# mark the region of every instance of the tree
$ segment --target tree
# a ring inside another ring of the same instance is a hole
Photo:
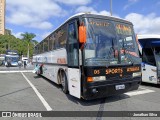
[[[30,33],[27,32],[23,33],[20,35],[24,38],[21,38],[27,42],[27,46],[28,50],[27,52],[27,56],[29,59],[30,46],[30,45],[33,40],[34,37],[35,39],[36,35],[34,33]]]
[[[12,35],[0,35],[0,53],[2,54],[3,53],[4,54],[6,50],[11,49],[16,49],[18,47],[17,44],[18,39],[17,39]]]
[[[0,54],[5,54],[6,52],[6,50],[17,50],[20,56],[21,55],[27,55],[27,50],[28,48],[23,46],[27,46],[27,44],[28,44],[26,40],[24,40],[14,37],[16,36],[10,35],[0,35]],[[36,40],[32,40],[30,46],[29,44],[29,55],[32,56],[33,54],[34,47],[38,42]]]

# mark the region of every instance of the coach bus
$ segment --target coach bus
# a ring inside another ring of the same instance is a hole
[[[4,65],[5,59],[5,54],[0,54],[0,66],[3,65]]]
[[[43,40],[35,46],[35,52],[33,58],[33,62],[36,66],[35,71],[38,75],[42,75],[54,82],[62,85],[62,91],[78,98],[82,98],[87,100],[125,93],[125,92],[138,89],[139,85],[141,81],[141,60],[139,56],[138,49],[132,23],[128,21],[117,18],[112,17],[93,14],[87,14],[83,13],[75,15],[70,18],[58,28],[49,35]]]
[[[139,45],[140,55],[142,58],[142,82],[144,82],[156,84],[160,84],[160,35],[152,35],[146,34],[148,35],[138,35],[137,38],[138,36],[138,41]]]
[[[18,66],[19,56],[17,51],[15,50],[8,50],[6,51],[5,60],[5,66],[7,67],[16,66],[14,67]]]

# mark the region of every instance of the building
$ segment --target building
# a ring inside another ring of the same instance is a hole
[[[6,0],[0,0],[0,34],[4,35],[5,33],[5,6]]]

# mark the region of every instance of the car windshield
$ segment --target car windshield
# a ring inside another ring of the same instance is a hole
[[[127,24],[115,22],[113,21],[99,19],[87,18],[89,19],[85,19],[85,21],[87,29],[87,41],[84,48],[84,53],[85,57],[84,58],[84,62],[86,66],[97,66],[125,64],[132,64],[136,62],[139,62],[138,50],[135,38],[134,33],[132,29],[132,26]]]

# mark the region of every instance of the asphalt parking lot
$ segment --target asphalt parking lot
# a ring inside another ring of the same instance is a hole
[[[61,89],[61,87],[57,85],[45,78],[32,73],[32,68],[23,69],[15,68],[9,68],[11,69],[1,67],[0,70],[6,72],[0,72],[0,111],[63,111],[97,111],[95,117],[91,117],[83,118],[85,117],[61,118],[54,118],[57,119],[84,119],[91,120],[89,119],[96,120],[115,120],[114,117],[101,117],[101,114],[103,114],[103,111],[160,111],[160,87],[156,85],[144,84],[140,85],[139,89],[135,91],[129,92],[121,95],[108,97],[106,98],[88,101],[78,99],[69,95],[64,94]],[[115,119],[121,120],[138,120],[137,117],[118,117]],[[140,117],[138,119],[143,120],[159,120],[159,117]],[[42,118],[45,119],[55,119],[53,118]],[[11,119],[16,119],[15,117]]]

